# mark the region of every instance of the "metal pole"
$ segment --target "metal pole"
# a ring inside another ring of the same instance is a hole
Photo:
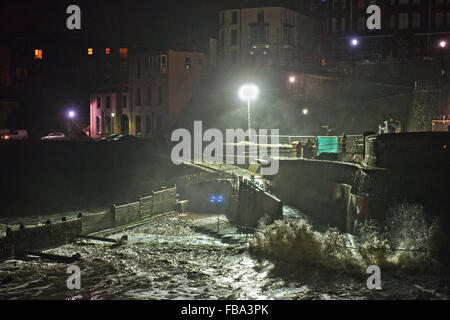
[[[249,138],[250,138],[251,129],[251,125],[250,110],[250,100],[248,97],[248,122]]]

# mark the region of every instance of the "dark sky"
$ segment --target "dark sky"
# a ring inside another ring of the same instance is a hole
[[[275,1],[265,0],[157,0],[28,0],[2,0],[0,4],[0,24],[1,36],[8,36],[26,33],[33,33],[52,34],[69,33],[73,35],[106,38],[123,38],[129,40],[159,40],[179,38],[194,42],[216,35],[218,19],[218,10],[222,8],[242,7],[255,5],[259,6],[284,4],[284,2],[297,3],[302,2],[306,0],[281,0]],[[82,16],[82,31],[67,31],[66,26],[66,8],[72,4],[80,5]]]

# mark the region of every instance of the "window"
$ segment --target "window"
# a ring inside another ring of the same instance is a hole
[[[163,90],[162,86],[158,86],[158,105],[162,105],[163,99]]]
[[[162,118],[161,116],[157,116],[157,131],[160,132],[162,131]]]
[[[166,68],[167,66],[167,55],[162,55],[161,58],[161,68]]]
[[[110,103],[111,105],[111,97],[110,96],[106,96],[106,106],[104,107],[109,108],[111,107]]]
[[[142,89],[138,88],[136,90],[136,106],[142,105],[141,104],[141,90]]]
[[[127,48],[120,48],[119,51],[119,57],[122,58],[127,58],[128,50]]]
[[[35,49],[35,60],[42,60],[43,58],[43,50],[41,49]]]
[[[267,43],[267,28],[264,26],[253,26],[252,29],[252,42],[256,44],[262,44]]]
[[[146,101],[146,105],[150,105],[152,104],[152,100],[151,89],[149,86],[147,89]]]
[[[122,107],[125,108],[127,107],[127,97],[126,95],[122,95]]]
[[[111,118],[108,116],[106,116],[105,119],[105,133],[110,133],[111,123]]]
[[[237,34],[238,36],[237,30],[231,30],[231,45],[237,45]]]
[[[128,63],[126,62],[120,62],[120,72],[125,73],[129,72],[128,71]]]
[[[137,116],[135,117],[136,125],[135,123],[136,129],[136,135],[141,135],[142,131],[141,133],[141,116]]]
[[[105,50],[105,54],[108,55],[110,55],[110,48],[106,48]]]
[[[232,51],[232,63],[235,64],[237,63],[237,53],[236,51]]]
[[[399,16],[399,29],[408,29],[409,25],[409,14],[407,13],[400,13]]]
[[[101,97],[97,97],[97,109],[101,108]]]
[[[258,11],[257,14],[257,23],[260,24],[264,24],[264,11]]]
[[[88,48],[88,55],[93,55],[93,48]]]
[[[192,64],[191,59],[190,57],[186,57],[185,60],[185,70],[190,71],[192,68]]]
[[[421,27],[421,14],[419,13],[413,13],[412,16],[412,27],[417,29]]]
[[[237,24],[237,20],[238,16],[237,17],[237,12],[235,11],[236,12],[232,12],[231,15],[232,20],[231,24]]]
[[[366,21],[365,17],[358,17],[357,20],[357,30],[360,31],[364,31],[366,26]]]
[[[136,77],[139,78],[141,77],[141,63],[138,59],[136,67]]]
[[[101,126],[102,126],[101,116],[97,116],[96,119],[96,130],[97,134],[102,134],[102,130]]]
[[[341,17],[341,32],[345,32],[346,30],[346,19],[345,17]]]
[[[390,19],[390,27],[391,29],[395,29],[396,23],[396,16],[395,14],[391,14]]]
[[[150,134],[151,133],[152,125],[152,117],[150,116],[146,116],[145,119],[145,132],[146,134]]]
[[[438,28],[442,27],[443,23],[443,13],[441,12],[437,13],[435,13],[435,27]]]

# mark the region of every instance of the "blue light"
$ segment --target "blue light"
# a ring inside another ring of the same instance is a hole
[[[225,196],[221,194],[211,194],[213,195],[209,195],[209,202],[212,204],[216,204],[216,203],[220,204],[224,202],[225,198]]]

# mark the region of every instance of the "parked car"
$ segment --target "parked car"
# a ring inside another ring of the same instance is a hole
[[[65,134],[63,133],[51,133],[41,138],[42,141],[60,141],[65,140]]]
[[[3,140],[23,140],[28,139],[28,137],[27,130],[14,130],[9,133],[2,135],[1,138]]]
[[[120,134],[110,134],[110,135],[100,138],[99,138],[94,141],[99,142],[103,142],[110,141],[120,136]]]

